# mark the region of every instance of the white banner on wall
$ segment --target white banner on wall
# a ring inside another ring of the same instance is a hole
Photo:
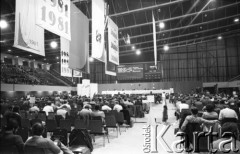
[[[92,0],[92,57],[99,60],[103,62],[105,62],[104,49],[104,35],[105,25],[104,8],[104,4],[105,6],[104,0]]]
[[[118,26],[112,21],[113,20],[109,18],[108,21],[108,45],[109,57],[109,61],[117,65],[119,65],[119,50],[118,33]]]
[[[60,38],[61,46],[61,76],[72,77],[72,69],[69,68],[69,47],[70,43],[69,45],[69,40],[66,39],[62,37]]]
[[[70,0],[36,0],[36,23],[43,28],[49,31],[65,38],[69,40],[71,40],[70,21]],[[34,0],[30,0],[32,1]]]
[[[73,77],[80,77],[81,79],[82,75],[82,72],[81,71],[73,70]]]
[[[24,50],[43,56],[45,56],[44,41],[44,29],[36,25],[35,20],[35,0],[16,0],[16,4],[15,21],[15,26],[14,43],[14,47]]]

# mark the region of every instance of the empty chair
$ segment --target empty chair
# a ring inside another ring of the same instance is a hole
[[[202,131],[202,130],[199,123],[188,123],[184,132],[185,132],[187,137],[186,136],[185,144],[185,148],[188,149],[190,145],[190,142],[192,145],[193,141],[193,132],[198,132]]]
[[[117,138],[118,136],[118,130],[121,136],[121,131],[120,133],[119,128],[116,121],[115,116],[106,116],[105,119],[106,128],[116,128],[117,134]]]
[[[60,122],[60,126],[59,124],[60,128],[61,129],[65,129],[69,132],[71,132],[71,120],[65,119],[67,120],[61,119]]]
[[[57,127],[57,122],[54,120],[46,120],[46,124],[47,132],[53,132]]]
[[[89,124],[90,134],[97,135],[103,135],[103,146],[105,146],[105,136],[107,136],[108,140],[108,144],[109,142],[108,134],[104,129],[102,123],[102,121],[100,120],[90,120]]]
[[[74,124],[74,128],[77,129],[87,129],[87,127],[84,122],[84,120],[80,119],[75,119]]]

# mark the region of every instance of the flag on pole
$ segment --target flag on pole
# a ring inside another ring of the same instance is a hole
[[[154,50],[154,55],[155,67],[157,67],[157,52],[156,39],[156,33],[155,20],[153,12],[152,11],[152,16],[153,30],[153,36]]]

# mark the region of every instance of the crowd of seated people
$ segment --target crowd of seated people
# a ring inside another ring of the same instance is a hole
[[[39,82],[33,78],[29,77],[26,73],[17,66],[8,64],[1,64],[1,82],[5,83],[14,84],[39,84]]]
[[[135,112],[134,106],[142,109],[141,97],[137,95],[130,99],[124,95],[117,95],[113,96],[105,95],[96,95],[92,100],[88,97],[75,96],[61,95],[54,95],[52,96],[37,98],[34,104],[27,98],[15,99],[11,100],[7,99],[1,99],[1,143],[4,137],[4,133],[9,129],[15,129],[15,127],[8,128],[9,120],[7,119],[14,119],[16,127],[22,128],[26,127],[26,121],[29,121],[32,129],[40,129],[31,135],[30,139],[19,139],[19,143],[22,145],[16,145],[20,153],[22,152],[22,147],[32,145],[30,146],[37,145],[32,142],[40,142],[44,144],[49,144],[49,146],[44,146],[46,151],[52,150],[53,153],[59,151],[58,147],[54,147],[52,143],[49,139],[44,139],[39,137],[42,133],[44,128],[48,133],[48,120],[53,120],[49,118],[54,114],[54,119],[57,124],[57,128],[60,127],[59,122],[64,119],[68,120],[73,119],[74,121],[82,119],[87,121],[94,120],[101,120],[102,126],[107,133],[108,131],[106,118],[110,116],[115,118],[117,128],[120,125],[128,127],[133,127],[133,120],[130,118],[133,116],[137,116]],[[115,116],[122,114],[122,121],[118,121],[119,119]],[[38,117],[43,114],[45,115],[46,119]],[[74,123],[71,127],[75,127]],[[15,138],[19,138],[19,136],[15,136]],[[144,113],[141,109],[141,113],[144,114]],[[38,123],[37,126],[34,124]],[[11,134],[15,135],[14,132]]]
[[[234,128],[234,136],[236,139],[240,139],[239,133],[240,127],[240,103],[238,95],[232,95],[220,94],[212,95],[208,92],[207,92],[203,94],[180,95],[176,97],[178,98],[174,102],[176,109],[175,115],[179,123],[179,128],[175,128],[181,132],[184,132],[190,136],[189,143],[185,145],[187,149],[193,146],[193,132],[197,131],[198,132],[207,132],[211,131],[219,134],[214,140],[220,140],[221,136],[225,130],[225,128],[230,130]],[[232,128],[227,128],[229,124]],[[237,142],[239,147],[240,147],[239,142]],[[214,146],[218,143],[218,141]]]
[[[1,64],[1,81],[2,83],[15,84],[19,84],[38,85],[65,85],[65,84],[55,78],[53,78],[53,76],[46,71],[43,71],[45,70],[35,68],[35,69],[25,66],[20,66],[8,64]]]

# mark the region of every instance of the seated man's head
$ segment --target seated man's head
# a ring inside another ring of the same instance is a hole
[[[44,128],[42,124],[40,123],[35,123],[32,127],[32,135],[41,136],[43,132]]]
[[[100,110],[100,106],[99,105],[95,105],[95,109],[96,111]]]
[[[18,129],[19,125],[16,119],[14,118],[10,118],[8,119],[7,120],[7,124],[5,130],[8,131],[13,131],[14,132]]]
[[[197,115],[198,113],[198,109],[195,107],[191,107],[191,112],[193,115]]]

